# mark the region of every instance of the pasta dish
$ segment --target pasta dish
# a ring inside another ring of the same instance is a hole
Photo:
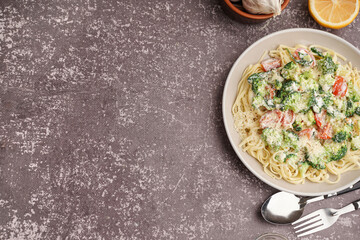
[[[294,47],[281,45],[276,49],[265,53],[258,63],[248,66],[244,72],[238,86],[237,96],[232,108],[235,127],[241,138],[240,147],[260,162],[263,166],[265,172],[273,178],[282,179],[295,184],[304,183],[306,179],[315,182],[337,183],[342,173],[352,170],[360,169],[360,74],[344,57],[330,49],[318,45],[306,46],[298,45]]]

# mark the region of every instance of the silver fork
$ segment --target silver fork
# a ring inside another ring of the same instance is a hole
[[[306,221],[294,227],[295,231],[297,229],[296,233],[303,232],[297,236],[300,237],[307,235],[326,229],[332,225],[336,222],[340,215],[351,212],[355,210],[359,209],[360,203],[360,199],[338,210],[330,208],[321,209],[307,215],[292,223],[293,226],[301,222]]]

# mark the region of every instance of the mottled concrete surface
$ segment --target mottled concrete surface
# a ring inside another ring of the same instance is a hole
[[[320,28],[308,14],[306,0],[293,0],[280,17],[258,25],[246,25],[232,21],[223,12],[216,0],[123,1],[73,0],[62,1],[2,0],[0,4],[0,143],[0,239],[246,239],[253,239],[266,232],[277,232],[285,235],[290,239],[296,239],[293,230],[287,226],[275,226],[268,224],[260,217],[259,208],[263,201],[276,190],[261,182],[245,168],[233,151],[225,134],[221,112],[221,96],[226,77],[233,62],[254,41],[277,30],[298,27]],[[357,239],[360,229],[357,212],[345,216],[333,227],[307,239]],[[305,212],[326,206],[339,207],[358,198],[359,191],[345,196],[313,204]],[[354,23],[342,30],[332,32],[360,47],[358,40],[360,25],[358,18]]]

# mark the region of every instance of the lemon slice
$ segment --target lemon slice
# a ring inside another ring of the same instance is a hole
[[[309,10],[313,18],[321,25],[325,27],[330,28],[337,29],[342,28],[348,25],[355,19],[359,12],[359,0],[309,0]]]

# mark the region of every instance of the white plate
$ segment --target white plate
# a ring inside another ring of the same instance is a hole
[[[288,29],[271,34],[257,41],[244,51],[234,64],[227,78],[226,83],[224,88],[222,104],[223,118],[227,134],[233,148],[246,167],[256,176],[264,182],[273,187],[279,190],[305,196],[310,196],[323,195],[339,191],[348,187],[360,180],[360,170],[347,172],[341,175],[341,179],[337,184],[319,183],[313,183],[307,180],[306,183],[297,185],[289,183],[284,180],[277,180],[272,178],[265,173],[261,164],[254,158],[245,152],[238,146],[240,142],[240,138],[234,127],[234,120],[231,111],[232,106],[236,97],[237,87],[244,70],[248,65],[257,63],[260,58],[265,51],[275,49],[281,44],[292,46],[299,44],[308,45],[315,44],[324,46],[334,50],[344,56],[356,67],[360,70],[360,51],[348,42],[339,37],[323,31],[311,29]]]

